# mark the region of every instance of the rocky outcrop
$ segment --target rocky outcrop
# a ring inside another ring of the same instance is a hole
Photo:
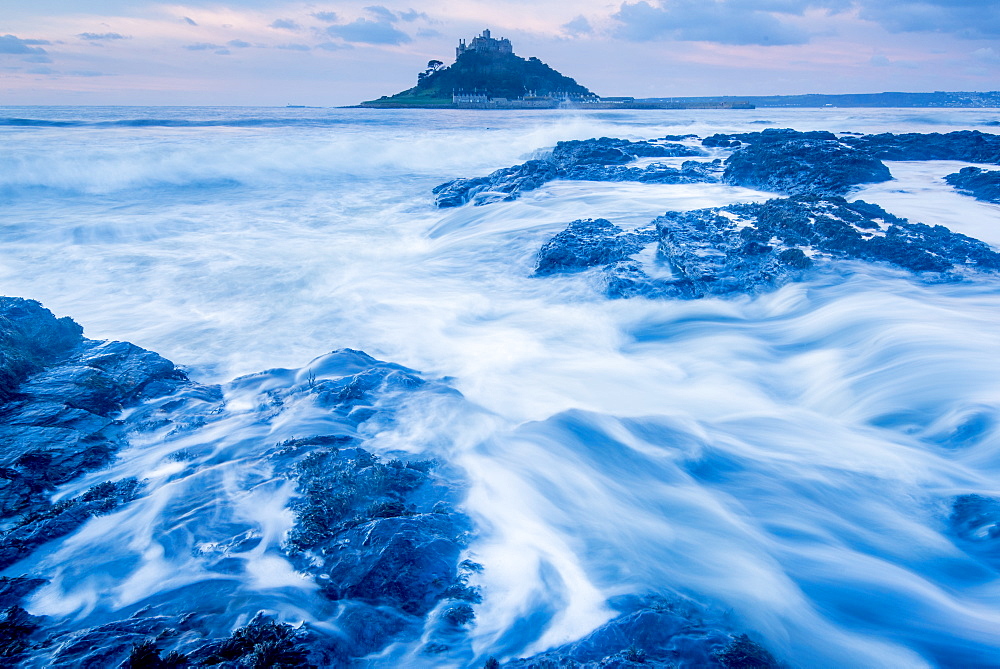
[[[764,648],[744,634],[734,635],[726,631],[723,625],[711,623],[703,611],[680,600],[671,601],[661,598],[644,598],[627,604],[621,614],[581,639],[528,658],[494,665],[508,669],[542,669],[550,667],[573,669],[601,669],[612,667],[623,669],[691,669],[705,667],[721,667],[725,669],[771,669],[779,666],[774,657]]]
[[[887,133],[854,137],[844,137],[841,141],[880,160],[905,161],[950,160],[981,163],[1000,164],[1000,135],[967,130],[948,133],[915,133],[897,134]]]
[[[641,231],[626,232],[606,219],[582,219],[570,223],[568,227],[548,241],[539,251],[535,271],[535,276],[545,276],[557,273],[582,269],[603,265],[626,259],[642,250],[645,246],[656,241],[657,237],[655,230],[651,227]]]
[[[699,156],[705,154],[687,145],[667,142],[671,139],[684,139],[690,136],[670,136],[663,139],[639,142],[610,138],[561,142],[545,157],[496,171],[485,177],[458,179],[440,185],[433,190],[437,207],[455,207],[471,201],[478,205],[512,200],[555,179],[609,181],[627,181],[674,184],[716,181],[720,179],[728,184],[789,195],[842,196],[858,185],[888,181],[893,177],[881,160],[954,160],[1000,164],[1000,136],[974,131],[922,134],[838,135],[825,131],[800,132],[790,129],[767,129],[759,132],[711,135],[701,141],[708,148],[734,150],[725,161],[723,174],[718,174],[720,162],[687,161],[680,169],[658,164],[629,168],[629,164],[638,158]]]
[[[892,178],[888,168],[877,159],[862,151],[846,146],[834,138],[787,137],[775,132],[776,136],[752,143],[736,151],[726,160],[723,181],[733,185],[790,195],[843,195],[856,185],[886,181]],[[769,131],[763,131],[760,136],[767,136]]]
[[[689,183],[718,180],[712,169],[697,161],[686,161],[679,170],[658,163],[641,168],[626,166],[638,158],[675,157],[688,157],[704,155],[698,148],[658,140],[654,143],[605,138],[559,142],[545,158],[528,161],[520,165],[498,170],[484,177],[454,180],[442,184],[433,189],[436,205],[441,208],[454,207],[470,202],[479,205],[516,199],[521,193],[536,189],[555,179],[607,181],[636,181],[654,183]]]
[[[321,377],[278,369],[237,379],[225,391],[249,398],[255,420],[267,423],[304,404],[331,417],[329,433],[207,457],[204,472],[226,466],[228,458],[253,460],[257,486],[273,482],[293,489],[289,512],[295,521],[286,536],[269,549],[317,584],[311,606],[328,609],[321,616],[336,620],[337,634],[306,625],[292,626],[261,614],[246,623],[255,601],[274,602],[240,586],[244,561],[262,537],[244,522],[205,520],[198,530],[207,539],[193,548],[214,580],[156,594],[114,616],[106,611],[88,625],[27,614],[26,598],[47,582],[34,571],[40,549],[71,535],[96,516],[122,512],[158,493],[138,477],[110,477],[73,496],[62,492],[84,474],[100,482],[101,472],[131,440],[176,433],[182,437],[203,428],[213,435],[218,421],[228,420],[222,388],[196,385],[165,358],[126,343],[88,341],[73,321],[56,318],[36,302],[4,297],[0,304],[7,398],[0,407],[0,429],[7,443],[2,458],[0,567],[29,564],[26,577],[0,580],[0,665],[172,667],[177,666],[278,667],[343,666],[401,639],[410,643],[424,635],[424,652],[434,656],[460,642],[475,618],[472,606],[481,596],[467,581],[481,567],[461,558],[472,525],[454,506],[456,482],[437,475],[435,462],[378,458],[363,448],[363,438],[348,435],[366,422],[388,419],[379,403],[386,397],[423,391],[428,383],[411,370],[345,348],[313,362]],[[189,475],[198,475],[192,454],[179,453]],[[207,605],[197,590],[212,583]],[[166,527],[176,521],[164,510]]]
[[[295,464],[281,466],[295,482],[299,496],[292,505],[296,520],[284,546],[296,568],[315,577],[325,596],[334,601],[351,600],[356,609],[351,619],[368,628],[353,629],[349,623],[342,628],[369,652],[379,649],[399,630],[413,626],[414,618],[423,618],[442,601],[469,611],[462,625],[473,619],[470,603],[478,601],[478,593],[464,585],[470,570],[459,566],[464,539],[471,529],[467,518],[454,510],[448,490],[432,477],[433,462],[382,460],[355,446],[350,438],[317,438],[283,443],[272,459]]]
[[[530,160],[523,164],[498,170],[486,176],[468,179],[458,179],[436,186],[432,192],[435,196],[436,205],[440,208],[457,207],[476,198],[475,203],[481,205],[496,201],[507,201],[516,199],[522,192],[534,190],[557,178],[558,172],[555,166],[544,160]]]
[[[955,173],[950,174],[945,177],[945,181],[964,194],[972,196],[982,201],[1000,204],[1000,171],[990,171],[975,167],[966,167]]]
[[[139,484],[135,480],[104,483],[79,497],[54,504],[49,499],[55,488],[109,463],[122,444],[115,415],[148,399],[187,390],[197,393],[196,387],[173,364],[154,353],[123,342],[101,342],[84,339],[81,327],[67,318],[58,319],[34,300],[0,297],[0,366],[3,370],[3,401],[0,405],[0,434],[5,446],[0,457],[0,539],[0,566],[7,566],[28,555],[36,547],[52,539],[67,534],[94,515],[105,513],[132,498]]]
[[[578,221],[548,241],[539,254],[538,263],[544,274],[602,265],[603,290],[611,297],[647,296],[692,299],[713,295],[758,294],[799,278],[811,267],[847,260],[883,263],[917,273],[932,273],[941,280],[956,280],[973,271],[1000,272],[1000,256],[984,243],[941,227],[910,223],[864,201],[849,202],[839,197],[799,196],[756,204],[743,204],[684,212],[668,212],[654,221],[658,232],[657,258],[673,276],[653,278],[633,256],[640,248],[633,238],[608,222]]]

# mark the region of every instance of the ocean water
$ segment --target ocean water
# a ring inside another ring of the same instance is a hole
[[[481,666],[483,656],[520,657],[580,638],[615,615],[607,601],[623,594],[673,593],[725,616],[793,667],[1000,666],[1000,561],[985,542],[960,542],[949,531],[950,502],[958,495],[1000,496],[1000,283],[984,278],[957,284],[928,283],[889,268],[848,264],[762,296],[690,301],[605,299],[588,273],[531,279],[537,248],[573,219],[605,217],[627,229],[666,212],[768,199],[772,194],[716,184],[669,185],[556,182],[508,203],[443,210],[434,209],[430,188],[444,181],[513,165],[557,141],[605,136],[633,139],[779,128],[863,132],[943,132],[985,128],[995,109],[860,109],[591,112],[392,111],[349,109],[0,107],[0,291],[31,298],[81,323],[90,338],[127,340],[167,356],[200,382],[221,383],[261,370],[323,368],[324,354],[347,346],[408,367],[459,393],[430,393],[395,407],[398,419],[367,436],[382,454],[403,451],[446,462],[461,481],[462,507],[476,524],[468,555],[485,567],[476,582],[484,596],[466,653],[429,661],[398,647],[372,665]],[[30,612],[79,622],[210,580],[201,562],[181,548],[207,542],[190,510],[258,526],[267,538],[241,578],[243,589],[275,593],[274,606],[287,619],[324,620],[310,586],[271,551],[289,525],[288,489],[256,482],[253,456],[260,443],[309,434],[325,420],[307,407],[267,424],[240,404],[250,382],[228,386],[230,415],[210,428],[183,439],[150,437],[114,464],[120,474],[147,478],[159,486],[126,521],[97,518],[35,565],[53,580],[31,600]],[[964,162],[887,163],[895,179],[851,194],[911,220],[942,225],[1000,246],[1000,207],[957,194],[941,179]],[[231,464],[178,479],[173,452],[200,448]]]

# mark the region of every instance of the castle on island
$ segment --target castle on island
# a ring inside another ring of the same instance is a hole
[[[496,97],[484,90],[474,89],[473,91],[459,90],[452,90],[452,103],[463,108],[552,108],[564,102],[595,98],[592,94],[584,95],[577,93],[553,91],[540,96],[531,90],[521,97],[510,99],[503,97]],[[465,39],[460,39],[456,51],[456,62],[464,54],[471,52],[479,54],[495,56],[514,56],[512,44],[508,38],[493,38],[489,29],[485,29],[481,35],[474,37],[468,45]]]
[[[692,102],[657,99],[640,101],[630,97],[601,98],[573,79],[558,72],[535,57],[525,58],[515,55],[511,40],[505,37],[494,38],[489,29],[485,29],[467,43],[465,39],[458,39],[455,63],[447,67],[439,60],[429,60],[427,69],[417,74],[417,85],[400,93],[361,103],[363,107],[386,108],[485,109],[507,110],[522,109],[637,109],[754,108],[746,102]]]
[[[512,44],[509,39],[505,38],[496,39],[491,37],[491,33],[489,29],[485,29],[481,35],[473,38],[471,44],[467,45],[465,39],[460,39],[456,51],[456,59],[467,51],[474,51],[482,53],[513,54]]]

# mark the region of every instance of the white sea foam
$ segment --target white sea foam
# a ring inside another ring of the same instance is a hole
[[[338,126],[15,129],[0,171],[6,202],[0,276],[7,294],[31,297],[85,325],[88,336],[126,339],[156,350],[211,382],[278,366],[294,369],[333,348],[352,347],[450,381],[465,399],[431,394],[402,407],[397,427],[371,435],[374,450],[432,454],[460,468],[467,480],[466,509],[479,528],[469,554],[485,566],[473,644],[479,654],[519,655],[578,638],[614,615],[606,600],[616,594],[678,593],[731,616],[783,659],[800,666],[986,666],[997,654],[1000,595],[994,570],[956,545],[947,532],[948,500],[963,493],[999,494],[1000,293],[992,279],[957,285],[920,283],[902,272],[857,264],[753,299],[607,301],[595,291],[590,272],[542,279],[530,277],[537,248],[572,219],[603,217],[630,229],[668,211],[766,199],[769,194],[717,185],[553,183],[510,203],[436,211],[428,190],[450,177],[482,175],[562,139],[747,131],[769,126],[840,131],[946,131],[977,122],[978,110],[791,110],[647,112],[583,115],[344,111]],[[254,377],[229,388],[227,416],[189,435],[137,442],[114,467],[115,475],[148,477],[154,492],[122,514],[95,519],[40,561],[53,579],[33,601],[33,612],[69,617],[129,606],[165,590],[211,581],[268,593],[290,619],[308,619],[312,584],[293,575],[275,550],[290,522],[287,488],[269,483],[254,459],[267,444],[337,427],[317,408],[302,403],[269,423],[253,412],[262,384],[300,384],[305,370]],[[856,194],[914,221],[943,225],[997,244],[1000,209],[954,193],[940,178],[962,164],[891,164],[896,180]],[[229,551],[249,566],[238,576],[211,572],[212,522],[240,524],[259,541],[258,548]],[[86,489],[88,478],[63,495]]]

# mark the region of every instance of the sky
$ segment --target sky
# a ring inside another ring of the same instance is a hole
[[[0,0],[0,105],[349,105],[408,89],[432,58],[451,64],[458,38],[470,39],[486,28],[511,40],[518,56],[535,56],[602,96],[652,97],[913,91],[983,91],[1000,89],[1000,8],[997,0],[580,0],[430,0],[295,1],[271,0],[190,0],[181,3],[150,0]]]

